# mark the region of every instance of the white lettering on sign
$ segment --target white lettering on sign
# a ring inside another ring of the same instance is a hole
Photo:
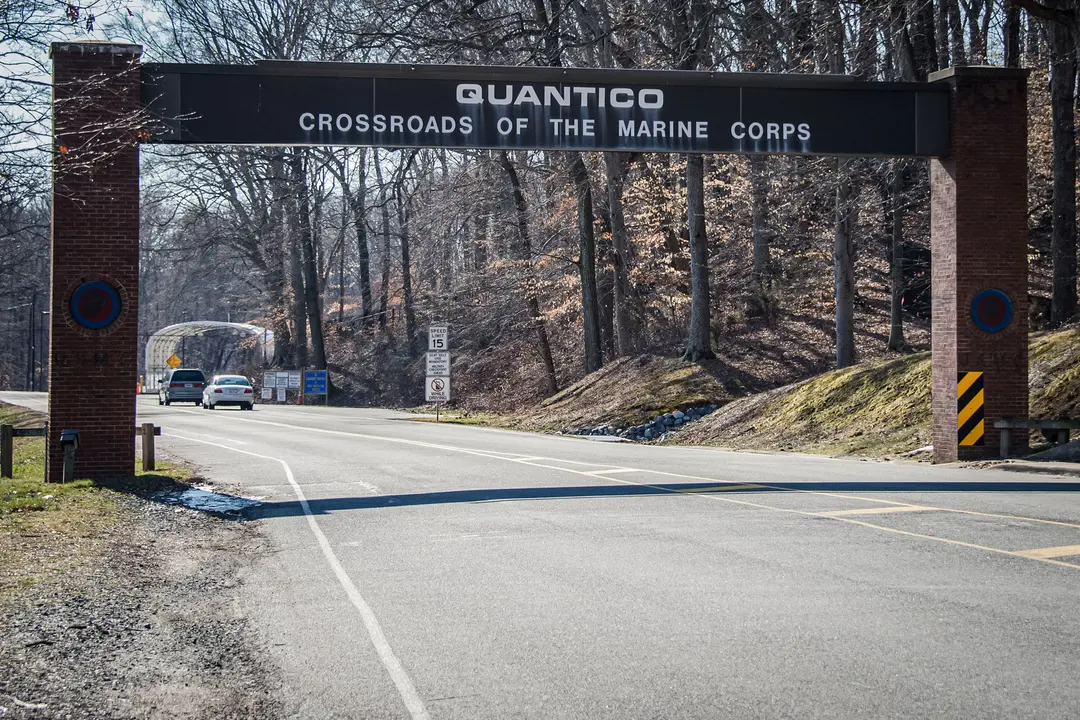
[[[428,351],[426,355],[426,376],[431,377],[449,377],[451,360],[449,351]]]
[[[430,325],[428,334],[429,340],[429,350],[434,351],[448,350],[448,326],[444,325]]]
[[[425,384],[425,394],[427,402],[449,402],[451,396],[450,389],[450,377],[427,377]]]
[[[670,138],[674,139],[683,138],[689,138],[708,139],[708,121],[636,121],[620,120],[618,124],[618,133],[620,137]]]
[[[731,135],[734,139],[742,140],[748,137],[752,140],[780,140],[787,141],[793,136],[802,141],[810,141],[811,133],[809,124],[803,123],[796,125],[792,123],[752,122],[748,124],[740,121],[731,124]]]
[[[377,114],[373,116],[366,114],[351,115],[342,113],[335,116],[330,114],[306,112],[300,114],[298,121],[301,129],[305,132],[314,132],[317,127],[319,132],[328,132],[334,129],[342,133],[356,132],[366,133],[373,130],[377,133],[410,131],[415,134],[422,132],[447,135],[457,133],[468,135],[474,131],[473,119],[469,117],[435,116],[409,116]],[[518,133],[524,129],[519,120]]]
[[[600,108],[610,107],[621,108],[631,108],[635,106],[645,109],[661,109],[664,103],[663,90],[648,88],[635,91],[628,88],[614,88],[610,90],[591,86],[543,86],[540,93],[533,85],[523,85],[515,92],[514,85],[505,85],[462,83],[457,86],[457,103],[464,105],[481,105],[486,103],[497,106],[520,106],[525,105],[570,107],[573,103],[584,109],[593,105]]]

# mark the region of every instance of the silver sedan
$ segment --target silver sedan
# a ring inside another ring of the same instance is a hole
[[[252,410],[255,402],[254,390],[248,378],[238,375],[218,375],[213,377],[205,389],[202,402],[202,408],[212,410],[219,406],[237,406],[243,409]]]

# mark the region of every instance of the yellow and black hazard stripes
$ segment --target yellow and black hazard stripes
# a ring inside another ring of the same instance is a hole
[[[982,372],[967,372],[958,374],[958,441],[960,446],[983,446],[985,433],[984,424],[984,388]]]

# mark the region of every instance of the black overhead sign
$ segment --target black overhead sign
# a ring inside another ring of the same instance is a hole
[[[150,142],[171,143],[261,145],[362,145],[366,146],[737,153],[777,153],[900,156],[941,156],[949,153],[949,95],[945,84],[874,83],[834,76],[628,71],[545,68],[510,68],[265,62],[254,65],[143,65],[143,101],[158,119]]]

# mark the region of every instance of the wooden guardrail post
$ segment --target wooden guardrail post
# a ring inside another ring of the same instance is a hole
[[[5,478],[13,478],[13,426],[9,424],[2,424],[0,427],[0,477]]]
[[[151,471],[155,470],[155,426],[151,423],[143,423],[141,427],[142,445],[142,471]]]

